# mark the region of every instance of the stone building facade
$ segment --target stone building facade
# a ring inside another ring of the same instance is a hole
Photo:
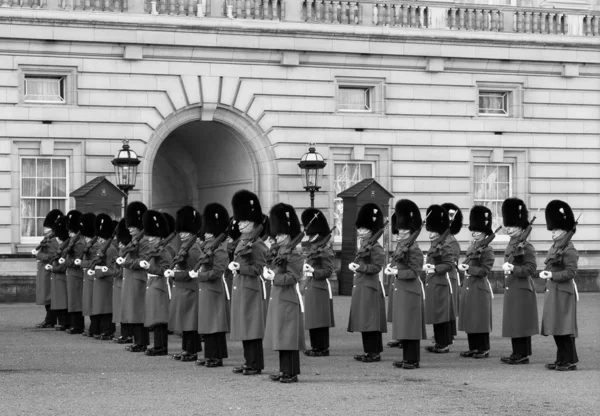
[[[336,193],[371,175],[395,196],[412,198],[423,210],[431,203],[454,202],[466,211],[477,201],[495,207],[507,196],[522,197],[533,211],[542,208],[531,238],[540,253],[548,248],[551,238],[544,225],[543,209],[551,199],[562,198],[584,215],[576,237],[583,268],[598,269],[600,246],[600,4],[599,0],[527,1],[348,2],[307,0],[191,1],[0,0],[0,254],[28,253],[39,237],[38,219],[46,207],[75,208],[67,194],[101,174],[114,182],[112,159],[126,138],[141,158],[137,184],[130,197],[171,213],[186,203],[200,208],[215,200],[227,205],[236,189],[247,188],[258,192],[265,209],[282,200],[302,210],[310,201],[302,187],[297,162],[312,142],[327,161],[323,187],[315,202],[335,222],[342,214]],[[470,235],[465,228],[459,237],[465,248]]]

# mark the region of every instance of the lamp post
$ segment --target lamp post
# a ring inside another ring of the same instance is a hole
[[[124,213],[126,212],[128,201],[128,193],[135,187],[137,172],[137,168],[140,162],[136,153],[130,149],[129,142],[128,140],[123,140],[123,146],[112,161],[115,171],[117,187],[123,191],[125,195],[124,208]]]
[[[303,186],[306,191],[310,192],[311,208],[314,208],[314,193],[320,189],[323,175],[323,170],[326,164],[321,154],[316,151],[314,143],[310,143],[309,152],[305,153],[298,164],[301,170]]]

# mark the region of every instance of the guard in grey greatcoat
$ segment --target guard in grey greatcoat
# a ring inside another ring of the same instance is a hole
[[[393,308],[394,298],[393,294],[395,287],[395,278],[388,276],[389,281],[388,296],[387,319],[388,324],[393,322]],[[391,217],[391,231],[392,235],[397,237],[398,232],[396,222],[396,215],[394,212]],[[387,343],[387,346],[391,348],[402,348],[402,344],[400,340],[396,339],[393,339]]]
[[[440,205],[447,210],[451,222],[450,227],[450,234],[448,237],[448,241],[452,249],[454,260],[454,267],[448,274],[450,278],[450,282],[452,287],[452,296],[455,309],[455,319],[451,321],[453,337],[457,335],[457,325],[456,318],[458,318],[460,309],[460,303],[461,279],[460,272],[457,268],[461,250],[460,246],[455,236],[461,231],[463,224],[463,216],[462,212],[458,206],[452,203],[445,203]]]
[[[32,250],[32,254],[36,257],[37,268],[36,281],[36,305],[45,305],[46,314],[45,319],[40,323],[36,325],[36,328],[53,328],[56,324],[56,317],[52,315],[51,300],[51,272],[45,268],[49,261],[54,255],[58,246],[53,229],[56,220],[64,214],[60,210],[54,209],[49,212],[43,222],[43,232],[44,236],[38,247]]]
[[[163,275],[169,266],[172,257],[164,247],[160,247],[159,243],[170,234],[167,220],[159,211],[149,210],[143,214],[143,222],[145,234],[148,239],[150,249],[146,257],[140,261],[139,266],[147,272],[147,283],[145,297],[145,317],[144,326],[154,333],[154,346],[146,350],[145,355],[152,356],[168,355],[168,331],[169,309],[169,280]]]
[[[395,214],[396,221],[391,224],[397,227],[395,232],[398,243],[392,257],[392,261],[386,268],[385,273],[394,281],[393,290],[390,294],[390,300],[393,299],[392,318],[392,337],[401,343],[403,350],[403,359],[399,361],[394,361],[393,366],[397,368],[411,369],[420,368],[420,339],[426,339],[425,316],[425,291],[420,278],[423,265],[423,255],[416,241],[409,245],[409,238],[412,234],[421,229],[422,220],[419,208],[412,200],[402,199],[395,204]]]
[[[454,249],[449,238],[442,239],[443,234],[449,227],[449,218],[447,210],[439,205],[432,205],[427,209],[426,230],[430,232],[431,247],[427,254],[427,259],[424,268],[426,275],[425,289],[426,293],[426,324],[433,324],[435,345],[426,347],[427,351],[435,353],[448,353],[453,340],[453,329],[452,322],[456,317],[453,296],[453,291],[449,273],[455,268]]]
[[[121,219],[117,225],[117,232],[116,236],[117,244],[117,255],[111,263],[106,263],[109,268],[109,273],[113,273],[113,287],[112,304],[113,310],[112,321],[115,325],[119,323],[120,329],[120,336],[113,339],[113,341],[119,344],[131,344],[133,341],[131,335],[131,330],[129,324],[121,322],[121,315],[122,288],[123,280],[123,266],[116,263],[116,259],[124,255],[123,251],[130,243],[132,238],[127,228],[125,219]]]
[[[266,290],[265,283],[261,276],[266,262],[267,246],[260,237],[257,229],[263,221],[263,216],[261,206],[257,196],[252,192],[245,190],[240,190],[232,197],[232,205],[234,217],[238,222],[241,235],[240,240],[234,252],[234,260],[227,266],[233,273],[233,285],[231,297],[231,318],[230,339],[236,341],[242,341],[244,352],[245,364],[232,369],[234,373],[249,375],[259,375],[264,367],[263,339],[265,331],[265,308]]]
[[[52,312],[58,322],[54,329],[60,331],[64,331],[69,327],[68,316],[67,282],[66,271],[66,266],[65,262],[59,264],[58,259],[61,252],[65,249],[69,242],[69,234],[67,228],[67,216],[59,216],[52,227],[57,244],[54,252],[49,252],[50,258],[44,269],[51,273],[51,280],[50,284]]]
[[[508,357],[501,357],[501,361],[508,364],[526,364],[530,362],[528,356],[532,354],[531,341],[531,336],[539,333],[539,323],[535,288],[532,277],[536,272],[536,261],[535,250],[532,244],[527,240],[521,241],[520,237],[529,224],[527,207],[522,200],[515,198],[506,199],[502,206],[503,223],[510,240],[505,252],[503,268],[505,275],[505,292],[503,302],[502,336],[511,338],[513,353]]]
[[[309,331],[312,350],[305,350],[305,355],[314,357],[329,356],[330,341],[329,329],[335,326],[331,285],[329,279],[332,275],[334,270],[333,261],[335,255],[332,249],[330,241],[330,229],[325,215],[319,210],[315,208],[308,208],[302,213],[301,218],[305,233],[308,237],[309,245],[305,254],[306,260],[303,269],[305,277],[305,326]]]
[[[489,335],[492,330],[492,300],[493,296],[491,286],[488,277],[491,273],[495,258],[491,246],[482,248],[481,243],[485,238],[493,234],[492,225],[492,213],[490,209],[484,206],[476,205],[471,209],[469,219],[469,229],[472,233],[473,241],[466,253],[468,260],[459,265],[459,269],[465,273],[460,300],[459,329],[467,333],[469,350],[459,353],[462,357],[485,358],[489,357],[490,344]]]
[[[552,238],[554,242],[546,257],[547,265],[546,270],[540,273],[540,277],[546,280],[546,286],[541,331],[542,335],[553,335],[557,348],[556,361],[545,366],[550,370],[569,371],[576,370],[578,359],[575,343],[575,339],[578,335],[577,316],[577,309],[578,293],[575,279],[578,267],[578,252],[570,241],[567,243],[562,239],[569,238],[575,231],[576,222],[572,209],[566,202],[559,200],[553,200],[547,206],[545,212],[547,229],[552,232]]]
[[[79,266],[74,264],[75,259],[80,259],[85,249],[86,245],[84,238],[80,233],[82,213],[76,210],[72,210],[67,215],[67,228],[69,232],[69,242],[68,247],[71,247],[66,254],[66,258],[59,259],[59,263],[64,260],[66,270],[68,311],[70,327],[66,332],[70,334],[83,334],[85,321],[82,312],[83,280],[83,271]]]
[[[82,313],[84,317],[90,317],[90,324],[87,331],[84,331],[83,336],[89,337],[100,336],[100,330],[98,317],[92,314],[93,291],[94,281],[94,276],[87,273],[95,252],[100,248],[95,237],[95,214],[91,213],[84,213],[81,218],[81,227],[80,231],[84,238],[85,244],[85,248],[81,256],[74,260],[74,264],[80,267],[83,272],[82,305]]]
[[[300,356],[299,351],[305,349],[304,328],[304,309],[299,288],[304,260],[293,241],[301,232],[300,222],[292,205],[280,203],[272,207],[269,216],[271,236],[275,237],[279,249],[276,257],[273,261],[273,268],[264,268],[263,277],[273,283],[271,290],[266,323],[265,341],[268,346],[279,353],[279,374],[270,376],[271,380],[283,383],[290,383],[297,382],[300,371]]]
[[[382,210],[376,203],[366,203],[359,211],[355,223],[360,241],[360,246],[358,254],[358,263],[353,262],[348,265],[349,269],[354,272],[353,288],[348,327],[348,332],[361,332],[364,353],[353,356],[355,360],[369,363],[381,361],[380,354],[383,350],[382,333],[387,333],[387,328],[385,304],[385,294],[382,282],[379,278],[379,274],[385,265],[385,254],[382,246],[376,241],[370,241],[372,236],[383,228],[384,223]]]
[[[229,331],[230,318],[229,313],[230,292],[227,287],[224,274],[229,263],[229,257],[227,251],[227,242],[223,238],[230,221],[227,209],[219,203],[211,203],[205,207],[202,217],[202,234],[205,242],[201,261],[199,261],[200,267],[190,271],[189,276],[198,281],[198,333],[204,336],[204,360],[198,359],[196,364],[211,368],[223,366],[223,359],[228,357],[226,335]]]

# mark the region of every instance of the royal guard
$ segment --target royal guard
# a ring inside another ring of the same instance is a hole
[[[383,350],[382,333],[387,333],[387,327],[385,305],[385,294],[382,282],[378,276],[385,265],[385,254],[383,248],[377,240],[384,226],[383,213],[380,207],[373,203],[366,203],[359,211],[355,224],[360,242],[360,246],[356,260],[348,265],[349,269],[354,273],[353,287],[348,328],[348,332],[361,332],[364,354],[355,355],[353,359],[367,363],[376,362],[381,360],[380,354]]]
[[[115,331],[115,325],[113,322],[113,307],[112,303],[113,295],[113,281],[115,274],[115,261],[118,256],[118,251],[112,244],[114,229],[114,225],[111,219],[107,214],[101,213],[95,218],[95,235],[97,239],[95,247],[93,250],[93,256],[87,272],[88,275],[93,277],[93,295],[91,316],[96,316],[99,333],[95,338],[102,340],[109,340],[113,338]]]
[[[85,239],[80,233],[82,213],[76,210],[73,210],[68,213],[66,222],[69,236],[68,250],[66,254],[66,258],[59,259],[59,263],[64,262],[66,266],[67,288],[68,311],[70,327],[66,332],[70,334],[83,334],[85,322],[82,312],[83,280],[83,271],[79,266],[74,264],[75,259],[81,259],[86,247]]]
[[[546,365],[547,370],[570,371],[577,369],[578,358],[574,339],[578,336],[577,313],[578,290],[574,280],[576,276],[578,267],[578,252],[570,241],[576,230],[577,223],[571,208],[565,201],[553,200],[547,205],[545,213],[547,229],[552,232],[553,243],[546,257],[546,270],[538,274],[542,279],[546,279],[546,288],[543,312],[541,333],[546,336],[553,335],[557,348],[556,361]]]
[[[36,328],[53,328],[56,324],[56,317],[53,317],[51,303],[51,271],[44,268],[55,255],[58,248],[58,244],[53,231],[55,223],[58,218],[64,215],[59,209],[54,209],[49,212],[43,222],[43,231],[44,237],[38,246],[32,250],[32,254],[36,257],[37,268],[36,281],[36,305],[45,305],[46,314],[45,318],[41,323],[36,325]]]
[[[305,233],[308,237],[308,245],[306,253],[306,261],[303,267],[305,279],[304,283],[305,305],[305,326],[309,333],[312,348],[304,352],[306,356],[316,357],[329,356],[330,342],[329,329],[335,326],[333,307],[333,299],[331,285],[328,279],[333,275],[333,260],[335,255],[330,244],[331,234],[328,222],[325,216],[319,209],[309,208],[302,213],[301,218]]]
[[[265,267],[263,271],[263,277],[272,283],[267,318],[265,340],[267,345],[275,351],[279,351],[280,370],[278,374],[269,376],[271,380],[283,383],[290,383],[297,382],[300,371],[300,363],[299,352],[305,350],[303,306],[299,286],[301,280],[304,261],[296,246],[300,243],[300,238],[304,236],[301,232],[299,220],[293,207],[287,204],[280,203],[272,207],[269,217],[271,235],[275,236],[278,249],[277,256],[273,261],[273,269]]]
[[[433,324],[435,345],[426,347],[427,351],[435,353],[448,353],[453,340],[453,322],[456,317],[453,299],[453,290],[449,274],[455,267],[454,250],[448,238],[450,233],[448,212],[441,205],[431,205],[427,210],[426,229],[429,233],[429,238],[431,242],[431,247],[427,254],[427,259],[423,269],[426,274],[426,282],[425,286],[426,300],[425,308],[426,312],[426,324]]]
[[[201,226],[201,215],[196,209],[190,206],[185,206],[176,212],[176,229],[182,242],[181,248],[171,263],[175,268],[165,271],[165,276],[173,280],[172,297],[169,309],[169,329],[182,335],[182,351],[173,355],[173,359],[185,362],[195,362],[198,358],[198,352],[202,352],[202,348],[198,331],[198,281],[189,277],[189,271],[195,266],[202,251],[203,242],[197,237]]]
[[[146,257],[140,261],[139,266],[147,272],[147,282],[145,298],[145,319],[144,326],[154,333],[154,346],[146,350],[145,355],[152,356],[168,355],[168,330],[170,289],[168,279],[163,275],[169,267],[172,257],[165,248],[161,246],[161,240],[169,236],[169,228],[167,220],[159,211],[149,210],[143,214],[143,225],[150,249]]]
[[[44,270],[51,272],[51,297],[52,315],[58,320],[54,330],[60,331],[64,331],[68,329],[70,324],[68,317],[68,298],[67,287],[66,262],[59,263],[58,261],[62,251],[66,249],[66,247],[69,243],[69,233],[67,229],[67,217],[61,216],[55,220],[53,227],[54,238],[56,239],[56,248],[53,255],[49,259]]]
[[[118,257],[114,258],[112,262],[107,264],[110,270],[113,274],[113,285],[112,306],[113,310],[112,319],[113,324],[119,324],[120,330],[120,336],[113,339],[117,344],[131,344],[133,341],[129,324],[121,322],[121,304],[122,296],[123,274],[123,266],[116,263],[116,258],[124,256],[123,250],[130,244],[132,239],[126,224],[126,219],[121,219],[117,225],[116,237]]]
[[[389,285],[388,292],[388,298],[387,315],[386,313],[388,323],[393,323],[393,308],[394,298],[393,294],[395,287],[395,277],[388,275],[389,280],[388,285]],[[397,239],[398,232],[397,228],[396,219],[396,215],[394,212],[391,217],[391,232],[393,236]],[[402,348],[402,342],[398,339],[393,339],[387,343],[387,346],[391,348]]]
[[[123,267],[123,278],[121,294],[121,323],[128,324],[134,343],[126,347],[127,352],[145,352],[149,343],[149,331],[145,324],[145,298],[147,278],[147,271],[140,266],[140,262],[146,258],[152,249],[147,238],[144,234],[143,216],[148,209],[142,202],[134,201],[127,206],[126,213],[126,225],[133,240],[122,250],[121,256],[117,258],[116,262]]]
[[[233,272],[233,285],[231,298],[231,318],[230,339],[234,341],[242,341],[244,353],[245,364],[234,368],[232,372],[247,375],[259,375],[264,368],[263,340],[266,320],[264,303],[266,298],[266,287],[261,277],[266,261],[267,246],[260,237],[262,230],[263,215],[260,203],[257,196],[252,192],[245,190],[240,190],[232,197],[232,205],[234,217],[238,224],[241,235],[234,254],[234,260],[227,266]]]
[[[395,224],[397,245],[392,257],[392,261],[386,268],[385,273],[393,279],[393,290],[390,294],[390,300],[393,304],[392,317],[392,335],[394,340],[399,340],[403,350],[403,359],[399,361],[393,361],[393,366],[397,368],[410,369],[420,368],[420,340],[426,340],[425,315],[425,291],[420,276],[423,265],[423,254],[416,240],[422,228],[422,218],[418,207],[412,200],[402,199],[395,204]]]
[[[81,216],[80,230],[85,242],[85,248],[80,258],[75,259],[74,264],[80,267],[83,271],[82,306],[82,313],[84,317],[88,316],[90,319],[90,324],[88,330],[83,332],[82,336],[91,337],[100,336],[100,331],[98,317],[92,314],[93,291],[94,281],[94,276],[87,273],[90,264],[94,257],[94,253],[100,248],[95,237],[95,214],[91,213],[86,213]]]
[[[505,276],[505,292],[503,302],[502,336],[511,338],[512,348],[512,354],[508,357],[502,357],[501,362],[509,364],[527,364],[532,353],[531,342],[531,336],[539,333],[538,313],[535,288],[532,277],[536,272],[536,264],[535,249],[531,243],[527,241],[527,237],[531,231],[527,208],[524,202],[517,198],[509,198],[503,202],[502,209],[503,223],[510,240],[505,252],[503,268]]]
[[[464,272],[464,279],[460,296],[459,330],[467,332],[468,342],[468,351],[461,352],[459,356],[480,359],[489,357],[490,345],[489,335],[492,330],[492,304],[493,292],[488,278],[492,273],[492,268],[495,260],[493,249],[489,246],[495,233],[492,229],[492,213],[490,209],[484,206],[476,205],[471,209],[469,217],[469,229],[472,234],[473,241],[467,250],[465,261],[458,266],[459,270]]]
[[[231,220],[231,226],[229,230],[228,236],[226,240],[227,244],[227,249],[229,258],[229,262],[232,262],[234,258],[234,253],[238,243],[241,236],[239,229],[239,223],[233,217]],[[228,267],[225,272],[225,277],[227,284],[230,295],[232,293],[233,285],[233,273]],[[229,302],[229,306],[231,309],[231,302]]]
[[[223,366],[223,359],[228,357],[226,335],[229,331],[230,318],[229,313],[230,292],[225,281],[225,272],[229,263],[226,236],[228,226],[230,222],[228,210],[219,203],[211,203],[205,207],[202,217],[202,229],[201,233],[205,242],[202,254],[198,262],[189,273],[190,277],[198,281],[198,333],[204,336],[204,360],[198,359],[196,364],[211,368]]]
[[[452,296],[455,309],[455,319],[451,321],[453,337],[457,335],[457,325],[456,318],[458,318],[460,309],[459,302],[460,296],[461,278],[459,270],[457,268],[461,250],[460,245],[455,236],[461,231],[463,224],[463,216],[462,212],[458,206],[452,203],[445,203],[440,205],[447,210],[450,223],[450,233],[448,236],[448,242],[452,249],[454,263],[454,267],[449,273],[450,281],[452,288]]]

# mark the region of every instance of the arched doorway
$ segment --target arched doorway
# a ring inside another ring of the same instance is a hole
[[[148,193],[145,199],[153,209],[158,209],[173,214],[182,206],[188,204],[202,210],[207,203],[220,202],[230,210],[231,197],[238,189],[250,189],[258,194],[265,211],[270,207],[275,187],[274,160],[270,144],[266,136],[258,126],[244,114],[239,114],[230,109],[217,108],[212,115],[212,121],[202,120],[202,107],[190,107],[182,110],[168,117],[150,138],[145,156],[144,171],[144,190]]]

